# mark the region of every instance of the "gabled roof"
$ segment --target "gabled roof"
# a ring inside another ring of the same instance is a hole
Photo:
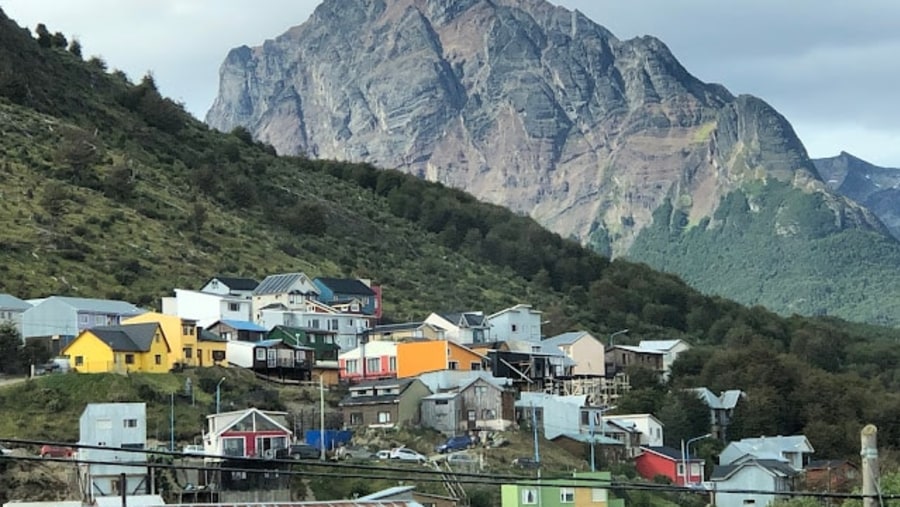
[[[201,341],[212,342],[226,342],[228,341],[217,334],[201,327],[197,338]]]
[[[23,311],[32,307],[32,305],[27,302],[9,294],[0,294],[0,309],[6,310]]]
[[[257,295],[276,294],[288,292],[295,283],[302,281],[306,281],[312,284],[308,277],[303,273],[285,273],[267,276],[253,291],[253,295]],[[313,286],[314,293],[318,293],[318,290]]]
[[[687,343],[680,339],[672,339],[668,340],[641,340],[639,343],[639,348],[656,350],[663,351],[669,351],[680,343]]]
[[[582,433],[567,433],[559,435],[551,439],[551,441],[555,441],[561,438],[568,438],[579,442],[588,443],[594,443],[607,446],[624,446],[624,443],[596,432],[592,438],[590,434]]]
[[[461,391],[480,379],[501,389],[511,385],[511,379],[494,377],[491,373],[486,371],[454,370],[441,370],[419,374],[418,378],[433,392],[456,390]]]
[[[438,326],[432,326],[421,321],[417,322],[409,322],[392,324],[376,325],[369,331],[372,333],[380,333],[397,331],[417,329],[424,326],[428,326],[440,329]]]
[[[124,352],[145,352],[149,351],[159,326],[158,323],[153,323],[131,324],[126,325],[97,327],[84,331],[84,333],[91,333],[110,347],[113,351]]]
[[[358,279],[350,279],[332,278],[321,277],[314,279],[314,283],[320,284],[328,288],[333,292],[337,294],[350,294],[364,296],[374,296],[375,292],[368,286]]]
[[[640,354],[660,355],[664,355],[664,352],[659,350],[640,348],[642,347],[623,345],[614,345],[606,350],[620,349]]]
[[[81,312],[117,315],[136,315],[144,313],[146,311],[126,301],[84,298],[63,296],[52,296],[47,298],[40,300],[41,303],[54,300],[64,303]]]
[[[723,392],[718,396],[705,387],[688,390],[695,392],[700,399],[704,401],[707,406],[711,409],[734,409],[739,401],[744,395],[743,391],[739,390],[728,390]]]
[[[555,346],[570,345],[587,336],[596,339],[593,335],[586,331],[574,331],[560,334],[550,338],[544,339],[543,343]]]
[[[212,419],[216,419],[216,430],[212,437],[217,437],[231,428],[236,424],[251,415],[259,416],[282,429],[289,434],[294,433],[279,420],[286,420],[287,412],[263,411],[254,407],[248,409],[207,415],[207,420]]]
[[[248,291],[253,291],[260,284],[257,280],[250,278],[234,277],[218,276],[214,276],[204,284],[204,286],[209,284],[212,280],[217,280],[224,285],[233,290]]]
[[[782,436],[751,438],[746,438],[735,442],[731,442],[727,447],[733,447],[738,450],[742,454],[763,458],[770,456],[780,458],[786,453],[792,452],[809,453],[815,452],[807,438],[803,435],[795,435],[793,436]]]
[[[680,461],[684,459],[681,451],[667,446],[641,446],[640,448],[642,451],[661,456],[674,461]],[[701,458],[695,458],[690,459],[691,462],[696,462],[705,461]]]
[[[733,476],[740,470],[747,467],[757,467],[762,469],[775,477],[789,478],[797,475],[799,472],[784,462],[776,460],[757,459],[743,462],[733,465],[718,465],[714,467],[709,479],[711,481],[723,481],[727,480]]]
[[[525,311],[529,313],[542,314],[542,312],[538,310],[533,309],[532,305],[528,304],[519,304],[503,309],[492,314],[487,317],[488,320],[491,320],[500,315],[511,312]]]
[[[453,325],[459,327],[486,327],[484,312],[476,311],[467,311],[465,312],[459,312],[437,313],[437,315]]]
[[[240,331],[259,332],[266,333],[267,329],[253,322],[240,320],[223,319],[213,324],[212,327],[219,323],[224,324],[236,330]]]

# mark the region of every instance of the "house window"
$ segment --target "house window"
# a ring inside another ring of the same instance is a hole
[[[448,365],[448,369],[453,370],[458,370],[459,366],[459,363],[456,361],[450,361]]]
[[[391,421],[391,416],[390,412],[379,412],[378,415],[378,422],[379,424],[383,424],[390,423]]]
[[[380,362],[379,358],[369,358],[366,362],[367,370],[370,372],[380,372]]]
[[[517,326],[516,324],[512,324],[511,326],[511,330],[513,333],[517,332]]]
[[[160,343],[161,341],[161,336],[158,334],[157,333],[154,337],[154,341],[157,343]]]
[[[474,371],[478,371],[481,370],[481,363],[479,362],[471,362],[470,365],[470,370]]]
[[[358,360],[353,359],[355,360],[346,360],[345,365],[345,369],[347,373],[357,373],[358,371]]]
[[[192,348],[189,347],[185,347],[183,350],[184,356],[187,360],[188,359],[192,358]]]
[[[134,354],[126,354],[125,357],[125,364],[134,364],[134,360],[135,360]]]
[[[533,505],[537,503],[537,490],[534,488],[523,488],[521,491],[521,503],[524,505]]]
[[[157,365],[161,365],[162,363],[162,358],[160,354],[156,354],[154,358],[155,364]]]
[[[338,330],[339,328],[339,324],[338,319],[331,319],[331,324],[329,328],[329,329],[334,330]]]
[[[392,372],[396,372],[397,368],[397,358],[395,357],[390,357],[389,360],[389,371]]]
[[[194,327],[189,325],[183,325],[182,328],[182,334],[188,336],[193,336],[194,334]]]
[[[124,419],[123,422],[123,427],[126,428],[136,428],[137,426],[137,419]]]
[[[492,409],[483,409],[482,412],[482,419],[485,420],[491,420],[496,419],[496,411]]]
[[[225,360],[225,351],[212,351],[212,357],[214,361],[221,361]]]
[[[482,396],[486,395],[487,391],[487,386],[475,386],[475,392],[477,396]]]
[[[238,312],[240,308],[240,305],[237,303],[229,303],[228,306],[228,310],[231,312]]]
[[[601,488],[591,488],[591,499],[593,503],[608,502],[608,490]]]
[[[319,328],[319,319],[313,319],[309,320],[309,327],[317,329]]]
[[[353,412],[355,413],[350,413],[350,425],[362,425],[363,423],[363,413],[361,412]]]
[[[237,438],[223,438],[222,442],[223,456],[241,457],[245,456],[245,442],[243,437],[239,437]]]
[[[257,348],[256,350],[255,357],[256,355],[256,360],[261,361],[262,361],[266,360],[267,356],[265,348]]]
[[[84,360],[83,356],[76,356],[75,359],[75,365],[78,366],[83,366],[84,362]]]
[[[221,337],[225,340],[227,341],[231,341],[232,339],[232,333],[226,331],[221,333]]]
[[[684,477],[685,473],[684,465],[682,463],[678,463],[677,466],[677,475],[681,477]]]
[[[560,488],[560,503],[574,503],[574,488]]]

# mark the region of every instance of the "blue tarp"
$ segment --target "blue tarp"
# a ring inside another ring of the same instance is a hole
[[[325,436],[325,447],[327,450],[331,450],[343,444],[349,443],[354,432],[347,430],[325,430],[324,434]],[[320,449],[320,438],[321,433],[320,430],[308,430],[305,435],[306,443]]]

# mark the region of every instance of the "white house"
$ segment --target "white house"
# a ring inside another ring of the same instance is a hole
[[[31,308],[31,304],[14,296],[7,294],[0,294],[0,324],[5,323],[9,323],[13,325],[21,336],[23,335],[22,322],[22,317],[25,311]]]
[[[613,415],[603,416],[603,420],[615,423],[621,426],[631,426],[641,432],[640,444],[643,446],[654,447],[662,447],[664,438],[663,425],[656,417],[651,414],[623,414],[621,415]]]
[[[571,375],[582,377],[605,377],[605,347],[602,341],[585,331],[578,331],[565,333],[543,340],[543,344],[557,347],[569,358],[575,362]]]
[[[79,419],[80,434],[79,445],[106,447],[110,450],[86,448],[78,449],[79,460],[88,461],[117,462],[122,464],[82,464],[79,468],[79,473],[85,486],[85,495],[89,497],[120,496],[120,474],[126,474],[126,495],[139,495],[148,493],[150,489],[147,476],[146,455],[142,452],[128,452],[129,449],[139,451],[146,448],[146,403],[89,403]]]
[[[719,465],[734,465],[751,460],[766,460],[785,462],[795,470],[799,471],[803,470],[808,460],[807,455],[815,452],[807,438],[803,434],[793,436],[783,436],[747,438],[729,443],[719,455]]]
[[[266,328],[271,329],[277,326],[284,326],[298,328],[327,330],[335,333],[334,342],[340,346],[342,350],[348,350],[358,347],[361,336],[374,325],[374,317],[360,313],[349,313],[341,312],[323,303],[309,300],[297,305],[292,309],[280,304],[272,304],[259,309],[257,323]]]
[[[75,337],[82,331],[91,327],[120,325],[123,318],[144,314],[145,310],[125,301],[58,296],[28,301],[33,306],[22,313],[22,338],[45,337],[64,337],[70,339]],[[66,343],[60,345],[66,345],[69,340],[60,340]]]
[[[521,392],[519,400],[515,402],[516,411],[520,414],[522,422],[529,425],[532,423],[532,409],[535,409],[535,418],[539,427],[543,428],[544,436],[549,440],[567,434],[579,434],[583,430],[581,418],[582,408],[586,406],[586,395],[571,396],[560,396],[536,392]]]
[[[667,379],[670,373],[672,365],[680,353],[690,349],[690,345],[682,339],[675,339],[673,340],[641,340],[638,348],[658,351],[663,353],[663,378]]]
[[[216,294],[226,296],[234,296],[246,299],[250,299],[252,293],[260,283],[256,280],[249,278],[215,276],[206,282],[199,292]]]
[[[251,314],[251,302],[243,297],[203,292],[184,289],[175,289],[175,297],[162,297],[162,313],[196,321],[200,327],[205,328],[218,321],[223,320],[249,321]]]
[[[495,341],[490,335],[490,324],[481,311],[471,311],[455,313],[431,313],[424,322],[444,330],[446,339],[461,344],[485,343]]]
[[[765,507],[778,500],[786,497],[781,494],[795,489],[795,480],[800,473],[785,462],[762,459],[758,460],[754,459],[733,465],[720,465],[715,467],[709,479],[715,492],[715,505],[719,507]]]
[[[252,303],[252,320],[257,321],[261,318],[261,309],[270,305],[281,305],[290,310],[305,308],[304,302],[312,300],[317,300],[320,292],[311,279],[303,273],[285,273],[267,276],[253,291],[251,295]]]
[[[537,342],[542,339],[541,324],[542,312],[534,309],[529,304],[520,304],[501,310],[487,317],[491,330],[491,338],[495,341],[504,341],[511,340]]]

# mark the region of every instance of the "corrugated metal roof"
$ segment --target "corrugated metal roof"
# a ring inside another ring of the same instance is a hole
[[[146,313],[146,311],[128,302],[117,300],[109,300],[85,298],[62,296],[52,296],[43,301],[55,300],[65,303],[79,311],[95,313],[122,315],[136,315]]]
[[[657,350],[662,351],[668,351],[683,340],[677,339],[673,339],[671,340],[642,340],[638,343],[640,348]]]
[[[277,294],[288,292],[294,284],[301,281],[310,279],[303,273],[284,273],[267,276],[253,291],[253,295]],[[313,287],[314,290],[317,294],[318,290]]]
[[[23,300],[9,294],[0,294],[0,309],[7,310],[18,310],[23,311],[28,309],[32,307],[31,304]]]
[[[313,281],[327,287],[337,294],[350,294],[364,296],[374,296],[375,294],[371,288],[357,279],[351,279],[329,278],[319,277]]]
[[[556,346],[563,345],[569,345],[576,342],[582,337],[590,334],[585,331],[575,331],[560,334],[550,338],[543,340],[543,342]]]
[[[249,321],[235,320],[224,319],[219,321],[219,322],[229,326],[236,330],[240,331],[263,332],[263,333],[267,332],[267,329],[255,323]]]

